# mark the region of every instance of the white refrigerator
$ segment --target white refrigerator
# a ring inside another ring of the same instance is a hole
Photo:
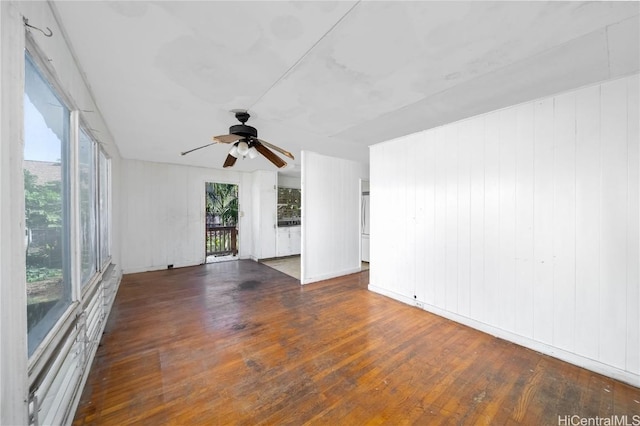
[[[369,193],[363,193],[361,204],[362,202],[361,210],[362,214],[361,221],[361,227],[362,231],[361,240],[361,260],[369,263],[370,247],[370,197]]]

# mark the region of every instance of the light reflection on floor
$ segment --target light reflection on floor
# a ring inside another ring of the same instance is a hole
[[[236,255],[232,255],[218,256],[210,255],[212,256],[207,256],[206,259],[205,263],[215,263],[229,261],[233,260],[237,260],[240,258]]]

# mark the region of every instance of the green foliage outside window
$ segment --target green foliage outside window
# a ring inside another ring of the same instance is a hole
[[[206,200],[207,226],[211,225],[224,226],[235,226],[238,218],[238,186],[233,184],[213,183],[206,183]]]
[[[61,181],[57,180],[41,184],[37,184],[37,177],[27,170],[24,170],[25,200],[26,226],[31,229],[35,228],[58,227],[62,226],[62,186]]]
[[[43,184],[37,183],[37,177],[28,171],[24,169],[25,203],[25,218],[28,235],[26,239],[27,245],[26,249],[27,265],[27,282],[30,283],[62,277],[62,270],[60,266],[62,262],[62,244],[61,240],[62,214],[62,186],[59,180],[47,182]]]

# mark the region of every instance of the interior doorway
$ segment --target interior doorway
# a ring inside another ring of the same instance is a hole
[[[360,212],[360,237],[361,269],[364,270],[369,269],[370,255],[370,198],[369,181],[360,179],[360,197],[361,201]]]
[[[211,182],[206,182],[205,185],[205,262],[208,263],[237,259],[238,251],[238,185],[234,184]]]

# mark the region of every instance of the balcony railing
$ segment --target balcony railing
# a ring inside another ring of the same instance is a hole
[[[231,254],[235,256],[238,252],[237,247],[237,230],[235,226],[218,226],[214,227],[207,227],[205,233],[205,248],[207,256],[219,256]]]

